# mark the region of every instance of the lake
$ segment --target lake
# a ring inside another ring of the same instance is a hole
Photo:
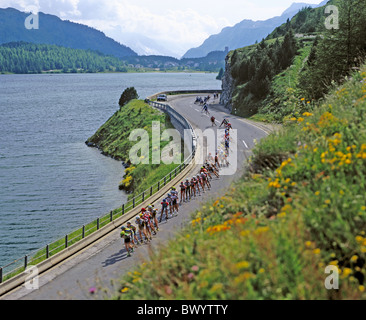
[[[126,201],[126,195],[117,189],[124,170],[121,163],[101,155],[99,150],[88,148],[84,142],[119,109],[118,101],[122,92],[128,87],[135,87],[141,99],[158,92],[172,90],[221,90],[221,81],[216,80],[216,74],[190,73],[146,73],[122,74],[63,74],[41,75],[0,75],[0,238],[0,267],[56,240],[120,206]]]

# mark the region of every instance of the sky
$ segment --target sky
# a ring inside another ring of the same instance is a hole
[[[62,19],[80,23],[96,28],[117,41],[128,45],[134,39],[138,40],[140,35],[153,40],[160,45],[170,49],[171,53],[178,57],[182,55],[190,48],[199,46],[211,35],[219,33],[224,27],[232,26],[245,19],[258,20],[264,20],[280,15],[294,2],[305,2],[311,4],[319,4],[322,0],[220,0],[129,0],[0,0],[0,8],[12,7],[22,11],[27,11],[32,6],[45,13],[56,15]]]

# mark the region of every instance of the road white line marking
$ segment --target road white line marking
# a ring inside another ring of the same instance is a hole
[[[249,148],[245,141],[243,139],[243,142],[246,148],[249,149]]]
[[[198,112],[201,112],[197,109],[194,109]]]

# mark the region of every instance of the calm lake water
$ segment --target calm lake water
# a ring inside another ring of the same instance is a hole
[[[97,150],[86,147],[85,141],[119,109],[118,100],[124,89],[131,86],[136,88],[141,99],[158,92],[169,90],[212,89],[221,89],[221,82],[215,79],[216,74],[162,74],[153,73],[149,74],[83,74],[61,75],[0,75],[0,247],[0,267],[52,242],[122,205],[126,199],[126,195],[118,190],[118,184],[122,180],[123,170],[121,163],[103,156]]]

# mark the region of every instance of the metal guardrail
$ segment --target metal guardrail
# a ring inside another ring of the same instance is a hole
[[[155,102],[148,100],[146,102],[175,118],[185,129],[190,131],[192,142],[192,152],[188,158],[179,166],[155,184],[117,209],[102,217],[98,218],[92,222],[83,226],[79,229],[70,233],[63,239],[56,241],[42,249],[36,250],[21,258],[16,260],[9,264],[0,268],[0,285],[15,276],[25,271],[28,266],[35,266],[48,259],[54,255],[64,250],[80,241],[116,220],[146,201],[158,192],[181,173],[192,161],[195,157],[197,144],[197,138],[193,129],[190,123],[169,105]]]

